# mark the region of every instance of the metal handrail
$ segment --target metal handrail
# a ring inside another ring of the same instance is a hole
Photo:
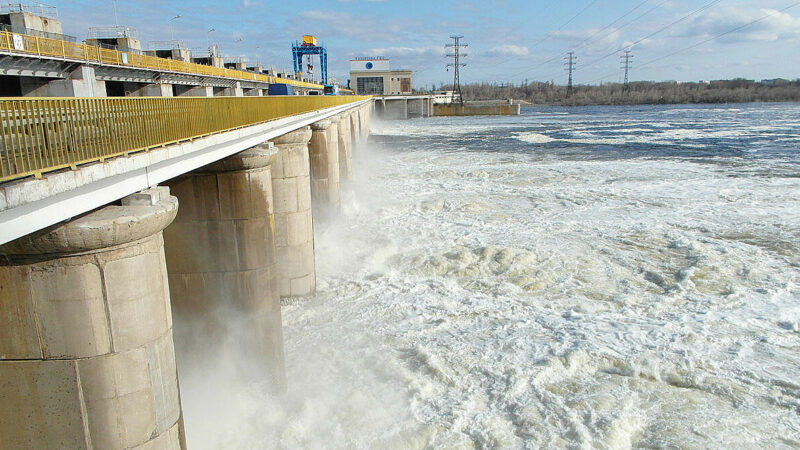
[[[233,69],[228,69],[147,55],[125,52],[84,44],[79,44],[59,40],[0,31],[0,50],[14,53],[31,54],[104,64],[124,66],[199,75],[211,76],[269,83],[280,83],[315,89],[323,89],[322,85],[264,75]]]
[[[283,96],[279,97],[193,97],[83,98],[0,98],[0,182],[31,176],[40,177],[43,173],[151,149],[182,141],[253,125],[280,118],[360,101],[370,97],[346,96]]]

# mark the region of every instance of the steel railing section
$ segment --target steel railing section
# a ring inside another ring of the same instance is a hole
[[[361,101],[370,97],[348,96],[285,96],[281,97],[201,97],[79,98],[0,98],[0,182],[33,175],[39,177],[43,173],[142,151],[294,115]]]
[[[131,53],[85,44],[81,44],[36,36],[0,31],[0,51],[19,53],[74,60],[80,60],[93,63],[106,64],[197,75],[201,75],[269,83],[279,83],[315,89],[323,89],[321,85],[238,70],[222,68],[135,53]]]

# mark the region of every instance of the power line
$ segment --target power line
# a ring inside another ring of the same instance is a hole
[[[454,44],[446,44],[445,48],[451,48],[454,52],[445,56],[454,58],[454,62],[447,64],[446,68],[453,67],[454,69],[454,88],[451,99],[451,102],[455,102],[456,93],[458,95],[459,103],[463,105],[463,97],[460,84],[460,78],[459,71],[460,67],[466,66],[466,64],[460,62],[460,57],[467,57],[466,52],[462,55],[460,51],[462,48],[466,48],[469,44],[460,44],[460,40],[464,37],[460,35],[453,35],[449,37],[454,40]]]
[[[629,49],[638,44],[684,21],[690,17],[706,10],[721,2],[723,0],[714,0],[701,7],[662,27],[642,38],[626,46],[594,60],[584,65],[584,67],[589,67],[593,66],[597,63],[617,54],[625,49]]]
[[[735,32],[747,27],[755,24],[773,16],[796,6],[800,5],[800,2],[796,2],[780,10],[773,11],[770,13],[760,18],[740,26],[734,28],[702,41],[666,55],[657,58],[647,62],[644,66],[651,64],[670,57],[674,55],[691,49],[711,41]]]
[[[781,9],[773,11],[759,18],[745,24],[733,28],[709,38],[670,53],[651,60],[641,65],[640,67],[645,67],[662,60],[683,52],[697,47],[701,45],[748,27],[794,7],[800,5],[800,0]],[[592,81],[592,83],[600,81],[614,74],[609,74]]]
[[[645,0],[640,3],[615,20],[610,24],[596,32],[577,45],[569,50],[574,51],[580,48],[599,34],[607,30],[620,21],[650,1],[651,0]],[[561,53],[543,62],[511,75],[512,78],[522,74],[539,68],[558,60],[562,58]],[[636,17],[632,20],[621,26],[616,29],[618,31],[623,29],[629,26],[648,14],[652,12],[670,0],[663,0],[653,7]]]
[[[724,0],[713,0],[705,5],[672,22],[665,26],[643,37],[621,49],[618,49],[610,53],[587,64],[587,66],[591,66],[616,54],[625,49],[629,49],[642,42],[684,21],[690,17],[706,10],[714,6]]]
[[[551,37],[553,33],[561,30],[576,19],[599,0],[591,0],[588,4],[577,13],[555,30],[547,33],[543,38],[532,45],[529,50],[534,48],[545,41]]]

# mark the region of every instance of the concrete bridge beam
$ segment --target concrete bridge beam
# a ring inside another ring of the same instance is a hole
[[[0,416],[0,447],[12,448],[185,448],[172,336],[172,320],[162,235],[162,231],[174,218],[179,204],[166,188],[155,188],[123,199],[120,206],[107,206],[64,224],[45,229],[0,246]]]
[[[309,151],[308,146],[312,133],[310,127],[306,126],[272,140],[278,150],[278,156],[273,168],[272,182],[275,206],[275,242],[278,261],[278,284],[280,297],[313,295],[316,287],[311,193]]]
[[[236,348],[222,349],[223,353],[253,355],[245,360],[235,359],[242,365],[232,370],[246,381],[268,378],[276,391],[283,391],[285,384],[280,306],[277,286],[272,179],[272,167],[278,152],[270,145],[266,144],[252,148],[198,169],[170,182],[171,189],[181,202],[181,208],[174,223],[164,231],[167,265],[176,321],[176,336],[180,344],[179,355],[203,355],[210,345],[226,345],[225,337],[237,336],[232,343]]]

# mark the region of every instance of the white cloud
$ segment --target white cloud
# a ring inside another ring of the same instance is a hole
[[[723,42],[770,42],[782,39],[791,39],[800,37],[800,18],[796,18],[787,13],[771,9],[760,8],[756,9],[744,9],[736,7],[728,7],[715,10],[695,19],[677,30],[673,35],[683,37],[700,37],[707,38],[729,32],[726,36],[719,39]],[[765,16],[770,16],[753,24],[748,24]]]
[[[314,29],[317,34],[323,36],[342,36],[365,41],[366,42],[380,40],[396,42],[404,39],[404,26],[400,20],[382,20],[348,13],[332,11],[311,10],[302,12],[296,18],[297,25],[306,29]]]
[[[491,56],[526,56],[530,55],[530,51],[527,46],[523,46],[507,44],[505,45],[495,46],[486,53]]]
[[[373,55],[390,56],[442,56],[445,54],[444,47],[434,46],[429,46],[427,47],[397,47],[375,48],[369,49],[368,53]]]

